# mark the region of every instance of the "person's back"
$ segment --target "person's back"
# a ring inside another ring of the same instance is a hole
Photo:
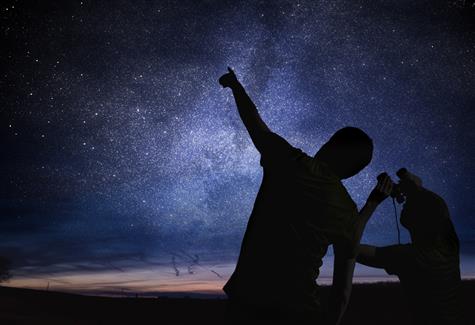
[[[228,295],[249,303],[291,306],[296,309],[301,308],[318,308],[316,279],[328,245],[349,240],[357,212],[356,206],[339,179],[328,167],[325,163],[307,155],[300,150],[293,147],[274,133],[270,141],[273,149],[267,156],[262,155],[261,164],[264,168],[264,178],[255,203],[242,244],[239,260],[233,275],[224,288]]]
[[[408,198],[401,214],[401,221],[411,234],[411,261],[405,261],[406,266],[391,271],[399,276],[401,283],[409,301],[409,307],[414,318],[414,324],[422,324],[426,322],[433,324],[457,324],[459,311],[457,298],[460,285],[459,250],[459,241],[452,224],[447,206],[442,198],[421,186],[417,192]]]

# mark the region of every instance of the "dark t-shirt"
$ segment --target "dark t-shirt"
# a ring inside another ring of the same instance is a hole
[[[259,305],[288,306],[310,310],[319,308],[317,286],[315,281],[318,276],[323,257],[329,245],[337,243],[347,244],[353,239],[357,210],[356,206],[341,182],[324,163],[293,147],[286,141],[275,133],[267,133],[261,153],[261,164],[264,169],[263,179],[244,236],[236,269],[224,288],[229,298],[250,304]]]
[[[413,244],[387,246],[376,249],[376,258],[388,274],[398,275],[412,315],[414,324],[459,324],[458,291],[460,286],[459,251],[458,240],[449,216],[447,207],[441,198],[426,189],[421,189],[420,193],[405,205],[402,214],[405,223],[409,228],[413,240]]]

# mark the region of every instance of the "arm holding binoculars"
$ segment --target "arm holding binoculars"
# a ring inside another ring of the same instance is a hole
[[[378,179],[378,183],[370,194],[366,203],[357,216],[356,225],[352,242],[348,244],[338,244],[334,245],[334,268],[332,288],[330,299],[330,308],[327,321],[328,324],[339,324],[347,307],[351,293],[353,276],[356,258],[359,252],[360,242],[365,226],[377,207],[384,199],[388,197],[392,190],[392,184],[391,180],[387,174],[383,174]]]

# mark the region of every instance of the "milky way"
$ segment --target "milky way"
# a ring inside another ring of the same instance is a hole
[[[0,231],[0,253],[10,256],[17,268],[55,264],[156,257],[168,259],[178,251],[199,251],[219,259],[234,261],[262,176],[258,155],[240,121],[230,91],[222,89],[216,81],[229,65],[233,67],[271,129],[311,155],[338,129],[347,125],[362,127],[375,141],[374,161],[361,174],[345,182],[356,203],[361,207],[381,170],[392,174],[403,165],[421,176],[426,186],[445,198],[462,241],[474,240],[473,181],[475,84],[475,40],[472,11],[447,2],[386,1],[369,4],[363,1],[314,1],[240,2],[213,1],[101,2],[78,1],[51,5],[9,1],[0,8],[2,29],[1,73],[2,102],[1,109],[2,183]],[[384,203],[366,228],[364,241],[387,245],[396,241],[394,215],[390,201]]]

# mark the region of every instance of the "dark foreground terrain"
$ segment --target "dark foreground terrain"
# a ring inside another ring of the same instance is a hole
[[[0,324],[151,324],[227,324],[226,317],[226,299],[159,298],[116,298],[85,296],[62,293],[0,287]],[[350,304],[344,320],[344,324],[408,324],[408,316],[402,298],[402,294],[398,283],[377,283],[375,284],[358,284],[354,286]],[[465,319],[463,324],[475,324],[474,314],[475,310],[475,281],[464,281],[461,297],[461,305]],[[327,286],[323,290],[328,292]]]

